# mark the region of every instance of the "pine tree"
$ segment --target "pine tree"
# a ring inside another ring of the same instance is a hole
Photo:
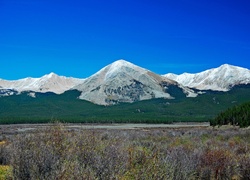
[[[219,125],[225,125],[229,124],[233,125],[237,125],[241,127],[245,127],[250,126],[250,102],[249,102],[238,106],[236,106],[225,111],[220,113],[216,118],[210,121],[210,122],[212,126]]]

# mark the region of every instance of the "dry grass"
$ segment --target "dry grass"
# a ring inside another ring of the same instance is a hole
[[[182,128],[172,129],[168,128],[128,130],[104,130],[98,129],[94,130],[72,129],[68,129],[62,124],[58,124],[32,133],[23,133],[8,137],[8,142],[0,146],[0,159],[13,168],[9,169],[14,179],[171,179],[175,180],[184,179],[250,179],[250,134],[249,129],[228,128],[224,129],[200,128]]]
[[[3,145],[7,144],[6,143],[6,141],[0,141],[0,146]]]
[[[0,165],[0,180],[12,179],[12,170],[10,166],[4,165]]]

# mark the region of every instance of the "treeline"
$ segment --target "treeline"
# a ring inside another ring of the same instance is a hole
[[[250,102],[237,106],[233,107],[234,108],[229,108],[229,109],[219,114],[215,119],[211,120],[210,124],[214,126],[217,125],[228,125],[226,124],[236,125],[242,127],[246,127],[250,126]]]

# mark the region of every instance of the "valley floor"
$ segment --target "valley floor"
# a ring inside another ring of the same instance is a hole
[[[69,124],[64,124],[64,127],[70,130],[79,129],[105,129],[109,130],[114,129],[121,129],[125,130],[134,129],[142,129],[169,128],[184,128],[205,127],[209,127],[211,123],[207,122],[183,122],[183,123],[163,124],[143,124],[139,123],[135,124],[129,123],[120,123],[106,124],[108,123],[100,124],[97,123],[93,124],[75,124],[67,123]],[[53,124],[11,124],[7,125],[0,125],[0,130],[1,134],[16,134],[24,132],[32,132],[36,130],[41,129],[47,128],[53,126]]]

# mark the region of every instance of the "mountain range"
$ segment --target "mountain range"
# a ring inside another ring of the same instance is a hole
[[[57,94],[61,94],[70,89],[78,84],[82,83],[85,79],[79,79],[70,77],[60,76],[54,73],[50,73],[50,74],[45,75],[40,78],[32,78],[30,77],[18,80],[9,81],[0,79],[0,91],[2,96],[13,95],[13,94],[28,91],[35,93],[36,92],[41,92],[43,93],[48,92],[52,92]]]
[[[180,75],[170,73],[164,75],[160,75],[124,60],[118,60],[107,66],[91,76],[85,79],[81,79],[56,75],[55,73],[51,73],[40,78],[31,78],[31,77],[18,80],[9,81],[0,79],[0,96],[4,96],[17,95],[26,91],[29,96],[36,97],[36,93],[43,93],[52,92],[56,94],[62,94],[70,90],[77,90],[81,93],[78,98],[84,100],[89,101],[95,104],[104,105],[112,105],[127,101],[129,103],[137,101],[159,98],[170,99],[174,99],[181,95],[182,96],[193,98],[199,96],[199,94],[206,93],[207,90],[223,92],[230,91],[234,86],[250,84],[250,70],[240,67],[225,64],[217,68],[210,69],[196,74],[185,73]]]
[[[210,69],[196,74],[184,73],[180,75],[173,74],[171,73],[164,75],[163,76],[176,81],[184,86],[201,90],[225,91],[229,91],[233,86],[237,85],[246,84],[250,84],[250,70],[245,68],[234,66],[228,64],[224,64],[217,68]]]

